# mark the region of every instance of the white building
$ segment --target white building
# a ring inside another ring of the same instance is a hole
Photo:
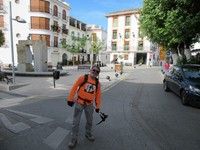
[[[70,16],[69,23],[69,35],[68,39],[65,40],[67,41],[69,45],[72,45],[73,41],[73,38],[82,38],[87,36],[87,30],[86,32],[87,28],[86,30],[87,26],[86,23],[84,23],[81,21],[75,18],[71,17]],[[87,61],[88,58],[87,54],[87,50],[85,48],[83,49],[86,53],[82,53],[82,49],[80,49],[80,53],[76,55],[69,57],[69,59],[71,62],[73,58],[75,62],[79,61],[77,62]]]
[[[65,66],[69,60],[75,59],[75,61],[80,61],[83,59],[86,61],[90,61],[92,56],[91,55],[89,49],[86,48],[86,53],[77,55],[74,57],[66,48],[62,48],[61,41],[64,39],[70,43],[73,36],[78,37],[89,36],[94,31],[100,39],[106,40],[106,33],[100,28],[96,26],[89,26],[89,31],[87,31],[87,25],[79,20],[69,16],[70,10],[70,6],[63,0],[0,0],[0,30],[2,30],[5,36],[5,43],[0,49],[0,62],[3,62],[5,64],[12,64],[11,44],[11,40],[10,15],[10,9],[9,5],[11,1],[12,7],[12,11],[13,37],[14,55],[15,67],[18,64],[17,59],[17,52],[16,45],[19,40],[25,40],[29,39],[34,40],[41,40],[45,41],[48,48],[48,65],[56,66],[58,62],[62,62]],[[16,18],[22,20],[22,18],[27,23],[21,23],[18,21],[16,21]]]
[[[94,59],[94,61],[99,61],[104,64],[108,63],[109,61],[109,56],[106,52],[107,42],[106,44],[107,40],[107,33],[101,26],[97,25],[87,25],[87,34],[88,36],[93,38],[94,39],[98,39],[100,43],[101,41],[102,43],[102,48],[99,52],[99,54],[93,54],[93,56],[91,56],[91,59]],[[90,49],[90,47],[86,48],[89,49]]]
[[[156,60],[157,55],[156,51],[156,47],[147,39],[141,36],[140,25],[139,23],[140,11],[139,9],[131,9],[129,10],[125,10],[114,12],[112,12],[106,15],[107,19],[108,19],[107,38],[107,51],[110,55],[110,63],[114,62],[116,59],[119,63],[120,62],[124,63],[124,65],[132,65],[132,66],[140,63],[145,64],[149,64],[150,59],[152,61]]]
[[[12,2],[12,16],[13,32],[13,36],[14,54],[15,66],[17,63],[17,54],[16,45],[18,42],[18,40],[26,40],[28,37],[32,40],[41,40],[46,41],[48,48],[48,63],[53,63],[54,66],[57,61],[60,60],[60,54],[64,52],[61,48],[60,41],[63,37],[68,37],[69,21],[69,12],[70,8],[68,4],[62,0],[0,0],[0,29],[4,32],[5,38],[5,43],[0,49],[0,60],[5,64],[11,64],[12,60],[11,53],[11,40],[10,35],[11,31],[10,24],[10,1]],[[26,20],[26,23],[20,23],[15,19],[20,19]]]

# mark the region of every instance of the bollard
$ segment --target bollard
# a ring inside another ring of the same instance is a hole
[[[55,80],[58,80],[60,77],[60,71],[56,70],[54,70],[53,73],[53,79],[54,89],[55,87]]]

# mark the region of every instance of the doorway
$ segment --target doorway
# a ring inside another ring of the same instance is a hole
[[[147,53],[137,53],[136,56],[136,64],[146,64],[147,60]]]
[[[67,61],[68,57],[66,53],[65,52],[62,56],[62,65],[67,65],[68,59]]]

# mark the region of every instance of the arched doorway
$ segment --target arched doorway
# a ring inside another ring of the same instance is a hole
[[[68,59],[67,61],[68,57],[66,53],[65,52],[62,56],[62,65],[67,65]]]
[[[147,54],[145,53],[137,53],[136,56],[136,64],[141,64],[139,63],[143,64],[146,64],[147,60]]]

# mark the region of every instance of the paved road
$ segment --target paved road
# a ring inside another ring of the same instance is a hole
[[[15,94],[27,96],[43,96],[54,97],[62,95],[65,95],[67,90],[68,91],[71,87],[72,85],[78,77],[82,74],[88,73],[88,70],[79,70],[75,69],[71,68],[73,69],[67,69],[68,75],[64,76],[61,76],[59,80],[56,80],[56,86],[54,89],[53,78],[51,77],[24,77],[16,76],[16,81],[17,85],[26,85],[11,91],[10,92],[10,93]],[[121,80],[120,79],[125,77],[127,73],[125,72],[122,76],[116,77],[115,76],[115,72],[107,67],[103,67],[99,77],[100,83],[101,81],[102,89],[104,90],[112,85],[117,81]],[[3,95],[3,93],[0,93],[0,98],[6,98],[5,95],[6,94],[5,91]],[[105,78],[110,75],[111,81],[109,81]],[[133,68],[129,68],[126,70],[133,70]]]
[[[181,104],[179,97],[178,97],[172,93],[165,93],[162,89],[162,77],[159,68],[150,68],[146,69],[135,69],[129,72],[126,78],[108,90],[104,91],[103,96],[103,104],[102,111],[109,115],[108,121],[98,126],[95,126],[94,131],[97,140],[93,143],[84,138],[84,127],[85,121],[82,116],[79,141],[76,150],[103,150],[101,149],[110,150],[110,149],[117,150],[125,149],[128,150],[160,150],[164,149],[169,150],[196,150],[200,149],[200,140],[199,136],[200,126],[200,110],[193,107],[186,107]],[[67,145],[69,138],[69,133],[71,126],[73,109],[66,105],[65,96],[63,95],[58,97],[34,97],[19,103],[18,105],[13,106],[0,109],[0,116],[1,120],[0,125],[0,149],[3,150],[37,150],[49,150],[53,149],[60,150],[68,149]],[[96,113],[94,122],[96,123],[100,120],[99,116]]]

